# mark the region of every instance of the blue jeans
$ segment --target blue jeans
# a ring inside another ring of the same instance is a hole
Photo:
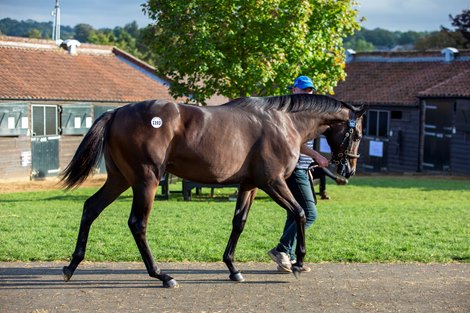
[[[290,177],[286,180],[287,184],[295,199],[304,210],[306,217],[306,224],[305,229],[311,226],[317,217],[317,211],[314,197],[311,185],[308,177],[307,170],[301,169],[295,169]],[[277,248],[278,252],[285,252],[290,256],[291,260],[295,260],[295,253],[297,233],[297,228],[295,219],[292,213],[288,211],[284,230]]]

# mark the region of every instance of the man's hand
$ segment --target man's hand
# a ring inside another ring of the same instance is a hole
[[[319,167],[323,168],[328,166],[329,162],[327,158],[326,158],[322,155],[319,153],[317,153],[317,157],[312,158],[317,162]]]

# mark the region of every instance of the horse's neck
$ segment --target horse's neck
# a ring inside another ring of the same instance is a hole
[[[301,136],[303,140],[307,140],[318,137],[321,134],[328,128],[328,126],[341,121],[346,121],[349,117],[349,112],[347,109],[343,109],[338,112],[334,113],[321,113],[313,112],[309,111],[299,112],[292,114],[292,119],[300,136]]]

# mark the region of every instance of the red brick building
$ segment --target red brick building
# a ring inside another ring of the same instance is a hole
[[[348,103],[369,106],[365,126],[364,138],[361,144],[361,156],[358,170],[378,172],[414,172],[418,171],[448,173],[459,175],[470,175],[470,165],[467,158],[470,153],[470,50],[459,51],[450,47],[441,51],[425,52],[388,52],[356,53],[348,51],[346,70],[348,77],[335,88],[336,97]]]

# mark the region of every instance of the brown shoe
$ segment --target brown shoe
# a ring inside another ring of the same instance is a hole
[[[330,196],[326,193],[328,192],[324,191],[322,192],[321,193],[321,199],[325,200],[329,200],[330,198]]]
[[[348,180],[345,178],[341,176],[337,176],[336,179],[337,186],[338,185],[344,185],[348,184]]]

